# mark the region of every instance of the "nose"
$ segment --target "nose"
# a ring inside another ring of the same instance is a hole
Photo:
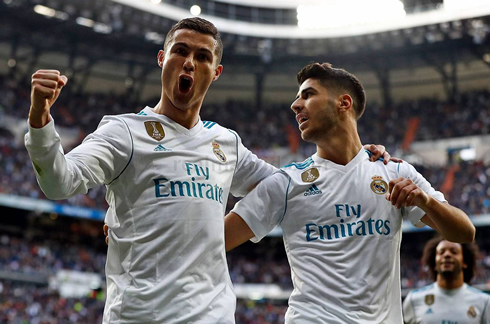
[[[190,71],[194,71],[195,67],[193,57],[193,55],[188,55],[186,59],[183,66],[184,70],[190,72]]]
[[[301,102],[300,98],[297,98],[291,105],[291,110],[296,114],[298,114],[303,108],[302,102]]]

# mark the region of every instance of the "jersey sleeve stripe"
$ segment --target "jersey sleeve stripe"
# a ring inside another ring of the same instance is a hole
[[[127,168],[132,160],[133,155],[134,151],[134,144],[132,134],[130,129],[126,122],[122,119],[118,118],[119,119],[125,124],[128,130],[130,136],[131,142],[131,154],[129,159],[126,165],[123,170],[119,173],[119,175],[112,180],[108,185],[112,184],[114,181],[118,179]]]
[[[291,183],[291,179],[289,176],[289,180],[288,185],[286,189],[285,200],[285,206],[283,215],[279,223],[279,224],[282,223],[283,220],[285,216],[287,209],[288,194],[290,185]]]
[[[236,156],[237,156],[236,160],[235,173],[237,170],[239,158],[238,153],[238,138],[237,134],[229,129],[227,130],[234,135],[236,139]]]

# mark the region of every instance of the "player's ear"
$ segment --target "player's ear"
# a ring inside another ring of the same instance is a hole
[[[223,70],[223,66],[222,65],[218,65],[215,70],[215,74],[213,78],[213,81],[216,81],[219,77],[221,74]]]
[[[347,110],[352,109],[353,105],[353,100],[351,96],[347,94],[344,94],[339,97],[340,103],[340,107]]]
[[[162,68],[163,67],[164,55],[165,54],[163,50],[159,50],[157,57],[157,62],[159,66],[160,67]]]

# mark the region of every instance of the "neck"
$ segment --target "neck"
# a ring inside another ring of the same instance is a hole
[[[158,103],[153,109],[155,113],[164,115],[168,117],[185,128],[189,129],[196,125],[199,119],[199,115],[201,104],[200,102],[198,106],[189,108],[184,110],[179,109],[172,104],[168,98],[162,97]]]
[[[337,164],[344,165],[348,164],[359,152],[362,146],[362,144],[358,134],[356,124],[351,123],[343,126],[338,126],[326,135],[321,140],[316,143],[317,147],[317,155],[322,158],[329,160]]]
[[[464,276],[462,271],[456,278],[446,278],[441,275],[437,275],[437,284],[440,288],[447,289],[456,289],[461,287],[464,283]]]

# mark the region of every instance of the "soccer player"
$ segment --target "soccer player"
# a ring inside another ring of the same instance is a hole
[[[29,130],[25,140],[40,186],[49,199],[63,199],[79,193],[85,193],[94,186],[104,184],[107,188],[106,198],[109,205],[105,221],[110,227],[106,273],[108,290],[103,323],[233,323],[236,301],[226,263],[224,241],[224,214],[228,193],[242,197],[258,182],[275,171],[274,167],[259,159],[243,146],[237,134],[212,122],[201,122],[199,115],[203,100],[211,83],[219,78],[223,68],[220,64],[223,48],[218,31],[213,24],[199,17],[179,21],[167,34],[163,50],[158,53],[157,62],[161,69],[162,90],[161,99],[154,108],[146,107],[140,113],[103,117],[98,129],[68,154],[64,155],[50,110],[68,80],[56,70],[39,70],[32,77],[31,105],[29,113]],[[380,156],[382,151],[375,148]]]
[[[490,323],[490,296],[477,289],[470,287],[469,285],[476,271],[478,249],[475,243],[460,244],[447,241],[440,237],[436,237],[426,243],[422,259],[422,263],[428,270],[435,283],[420,289],[411,291],[403,302],[403,315],[405,324],[428,323],[486,324]]]
[[[317,144],[317,152],[303,162],[286,166],[261,182],[252,192],[239,202],[225,220],[225,239],[227,251],[250,239],[257,243],[278,224],[282,228],[285,247],[290,265],[294,289],[290,297],[286,323],[402,323],[399,254],[402,220],[406,219],[417,225],[428,224],[450,240],[468,242],[473,241],[475,229],[465,213],[445,202],[442,193],[438,192],[408,163],[369,163],[369,154],[363,149],[357,131],[357,120],[363,114],[365,107],[365,95],[362,85],[355,76],[344,70],[334,68],[328,63],[313,63],[304,67],[298,74],[299,92],[291,107],[296,116],[302,139]]]
[[[157,61],[162,70],[162,89],[161,100],[154,108],[146,107],[140,113],[104,117],[96,131],[87,137],[81,145],[64,155],[49,111],[68,79],[57,71],[41,70],[33,74],[29,126],[29,132],[26,136],[26,146],[30,154],[39,184],[49,199],[63,199],[79,193],[86,193],[88,189],[100,184],[106,184],[109,207],[105,221],[110,227],[110,239],[106,269],[108,290],[103,323],[234,323],[235,298],[225,259],[223,220],[228,193],[244,196],[254,184],[274,172],[275,168],[260,160],[243,146],[237,134],[212,122],[201,122],[199,112],[208,87],[221,75],[222,42],[214,25],[200,18],[180,20],[168,33],[163,50],[159,51]]]

